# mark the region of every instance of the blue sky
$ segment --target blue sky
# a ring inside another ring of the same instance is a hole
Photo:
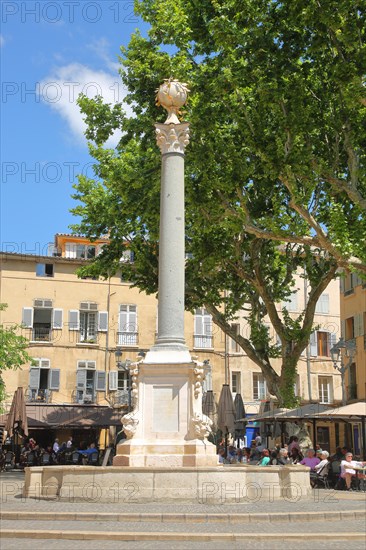
[[[72,1],[9,1],[3,0],[1,4],[1,78],[2,82],[1,161],[2,176],[1,185],[1,250],[26,253],[46,253],[48,243],[53,241],[55,233],[69,232],[69,224],[77,221],[68,210],[76,204],[71,198],[76,174],[82,172],[92,177],[91,159],[88,153],[83,124],[76,102],[78,94],[82,91],[91,97],[100,92],[108,102],[123,100],[124,90],[118,73],[120,46],[128,44],[131,35],[137,27],[145,34],[146,27],[133,12],[132,0]]]

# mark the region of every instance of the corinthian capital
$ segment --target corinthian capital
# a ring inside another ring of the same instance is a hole
[[[184,155],[185,149],[189,142],[189,123],[173,124],[167,124],[155,123],[156,131],[156,136],[157,142],[162,154],[171,153],[180,153]]]

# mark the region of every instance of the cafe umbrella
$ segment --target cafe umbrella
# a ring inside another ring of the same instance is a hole
[[[5,426],[5,429],[7,432],[8,437],[13,437],[14,434],[18,434],[23,437],[28,435],[28,424],[26,412],[26,408],[23,389],[22,387],[18,387],[14,394],[10,409]]]
[[[237,446],[239,446],[240,439],[244,439],[244,434],[246,423],[245,419],[245,409],[243,400],[241,394],[237,393],[234,400],[235,416],[235,437],[237,440]]]
[[[224,436],[225,440],[225,456],[227,456],[227,438],[229,433],[235,436],[235,420],[236,414],[232,394],[230,388],[228,384],[223,384],[222,389],[220,395],[218,406],[218,416],[217,423],[218,427],[222,432]]]
[[[209,441],[212,441],[216,446],[217,442],[217,405],[215,401],[213,391],[209,390],[203,394],[202,401],[202,410],[203,414],[209,418],[212,423],[210,427],[210,434],[208,437]]]

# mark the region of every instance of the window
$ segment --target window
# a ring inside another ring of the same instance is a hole
[[[53,277],[54,275],[54,266],[53,264],[37,263],[36,266],[36,276],[41,277]]]
[[[347,273],[344,280],[344,295],[346,296],[354,293],[355,282],[355,277],[356,277],[354,273]]]
[[[93,245],[77,244],[76,247],[76,258],[83,259],[91,259],[95,258],[96,254],[96,247]]]
[[[267,389],[266,382],[263,375],[258,373],[253,373],[253,399],[256,400],[261,400],[266,398],[267,394]]]
[[[76,402],[81,404],[90,403],[94,403],[96,400],[96,392],[101,391],[105,391],[106,387],[106,372],[96,370],[96,361],[78,361],[76,376]]]
[[[29,382],[28,401],[47,402],[50,400],[52,390],[58,391],[60,384],[60,369],[50,369],[50,360],[46,358],[35,358],[29,372]]]
[[[118,345],[127,346],[136,346],[138,343],[137,311],[137,306],[124,304],[125,305],[120,305],[119,317],[118,330]]]
[[[354,317],[351,317],[345,320],[345,340],[349,340],[354,338],[355,336]]]
[[[330,357],[330,349],[335,345],[337,337],[336,333],[332,333],[325,331],[316,331],[310,334],[310,355],[314,357]]]
[[[327,377],[319,376],[318,378],[318,382],[319,402],[322,403],[331,403],[332,401],[332,379],[331,377]]]
[[[212,318],[210,314],[203,308],[199,308],[195,310],[194,323],[194,348],[212,348],[213,344],[212,327]]]
[[[287,298],[289,299],[282,301],[282,306],[286,308],[289,311],[298,311],[298,295],[297,290],[296,290],[291,293],[291,295]]]
[[[320,297],[316,305],[316,309],[315,312],[319,314],[329,314],[329,294],[325,294],[323,293]]]
[[[96,245],[77,243],[73,242],[65,243],[65,257],[67,258],[90,259],[94,258],[97,254],[97,247]]]
[[[231,374],[231,389],[233,394],[240,393],[241,393],[241,374],[242,373],[233,371]]]
[[[348,381],[349,383],[347,389],[347,395],[348,399],[357,399],[357,384],[356,367],[355,363],[352,363],[349,368],[348,371]]]
[[[98,305],[93,302],[80,302],[80,310],[69,310],[69,330],[78,332],[78,339],[79,343],[88,344],[93,344],[97,343],[97,332],[108,332],[108,312],[102,311],[98,311]]]
[[[240,352],[240,348],[241,349],[239,345],[234,339],[230,338],[230,352],[235,353],[236,353]],[[236,323],[237,324],[231,324],[231,327],[234,331],[236,335],[239,335],[240,333],[240,325]]]
[[[46,299],[34,299],[34,307],[24,307],[22,311],[22,327],[31,329],[30,340],[33,342],[50,342],[52,338],[52,329],[62,329],[63,321],[63,310],[61,309],[53,308],[53,304],[52,300]]]
[[[116,371],[111,371],[109,374],[109,391],[115,391],[113,398],[115,404],[124,405],[130,405],[130,397],[129,393],[131,389],[129,386],[129,376],[127,371],[121,370]]]

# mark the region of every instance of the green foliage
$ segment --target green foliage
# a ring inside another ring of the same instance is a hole
[[[17,334],[19,328],[19,325],[4,326],[4,324],[0,324],[0,403],[6,398],[5,386],[1,374],[3,371],[11,369],[16,370],[26,363],[32,361],[32,359],[29,355],[26,350],[29,344],[28,340],[22,336]],[[0,311],[4,311],[8,305],[1,303],[0,306]]]
[[[186,266],[186,305],[190,310],[205,303],[219,326],[230,335],[230,323],[242,308],[248,308],[249,338],[239,337],[238,342],[266,376],[270,390],[282,402],[293,403],[293,383],[298,358],[307,344],[312,327],[316,302],[339,266],[366,271],[365,91],[365,12],[348,0],[317,2],[273,2],[253,0],[198,1],[176,0],[135,0],[136,10],[150,25],[148,38],[133,34],[128,48],[121,49],[121,75],[134,116],[127,118],[121,106],[104,105],[101,99],[90,100],[83,96],[78,100],[89,128],[86,133],[95,162],[95,180],[79,177],[74,197],[81,203],[73,210],[83,220],[73,228],[93,239],[108,233],[112,242],[90,267],[83,268],[83,272],[107,277],[121,268],[122,276],[147,292],[156,292],[159,219],[160,156],[155,143],[154,121],[164,121],[165,113],[155,105],[155,91],[164,78],[173,77],[188,83],[191,92],[183,117],[190,122],[191,140],[186,152],[186,251],[192,255]],[[290,297],[297,271],[305,267],[310,289],[308,307],[298,318],[275,306]],[[105,142],[117,126],[124,130],[116,150],[105,149]],[[263,319],[268,315],[282,343],[280,348],[271,342]],[[126,245],[135,252],[135,264],[118,264]],[[282,369],[279,377],[271,365],[271,359],[281,353]],[[224,294],[225,316],[220,310]]]

